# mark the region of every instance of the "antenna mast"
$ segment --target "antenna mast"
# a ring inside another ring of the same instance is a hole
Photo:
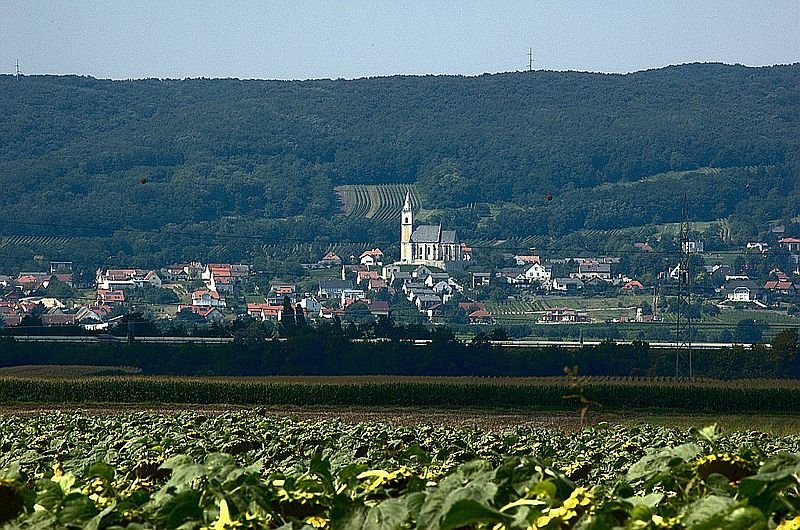
[[[15,63],[15,76],[18,80],[19,78],[20,73],[19,64],[19,60],[17,59]]]
[[[690,268],[690,246],[689,233],[690,227],[688,217],[688,203],[687,194],[684,192],[680,233],[680,259],[678,267],[678,306],[676,332],[676,358],[675,377],[692,379],[693,375],[692,362],[692,338],[691,315],[691,284],[692,276]]]
[[[533,71],[532,70],[533,61],[532,48],[529,48],[528,59],[529,57],[529,71]]]

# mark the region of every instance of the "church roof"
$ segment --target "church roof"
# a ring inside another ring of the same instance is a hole
[[[440,225],[421,225],[414,231],[411,237],[411,241],[417,243],[430,243],[453,244],[457,243],[456,231],[452,230],[442,230]]]
[[[441,238],[441,243],[450,244],[454,244],[457,242],[456,237],[456,231],[452,230],[442,231]]]
[[[440,243],[441,225],[420,225],[413,233],[410,240],[417,243]]]

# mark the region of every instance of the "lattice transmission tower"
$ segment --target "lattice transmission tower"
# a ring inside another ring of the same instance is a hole
[[[680,256],[678,268],[678,297],[676,331],[676,351],[675,378],[693,378],[692,357],[692,329],[691,306],[691,286],[692,276],[690,254],[690,226],[688,216],[688,195],[684,192],[680,228]]]

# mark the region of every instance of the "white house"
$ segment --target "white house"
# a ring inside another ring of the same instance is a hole
[[[754,302],[757,300],[757,296],[759,289],[758,285],[754,282],[750,280],[732,280],[725,285],[724,288],[727,300],[735,302]]]
[[[219,293],[215,291],[205,290],[197,290],[192,293],[192,306],[209,307],[226,307],[226,303],[224,299],[220,297]]]
[[[524,276],[529,283],[538,282],[542,283],[551,280],[552,271],[551,268],[544,266],[537,262],[530,265],[524,272]]]
[[[374,249],[368,250],[362,253],[360,257],[360,264],[365,265],[371,268],[374,267],[382,266],[383,262],[384,254],[378,247]]]

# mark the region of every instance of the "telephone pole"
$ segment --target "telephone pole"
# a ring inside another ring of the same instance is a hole
[[[692,277],[689,250],[689,233],[690,227],[688,217],[688,200],[686,192],[684,192],[680,230],[680,257],[678,269],[678,301],[676,331],[676,354],[675,377],[692,379],[693,375],[692,360],[691,293],[691,283]]]

